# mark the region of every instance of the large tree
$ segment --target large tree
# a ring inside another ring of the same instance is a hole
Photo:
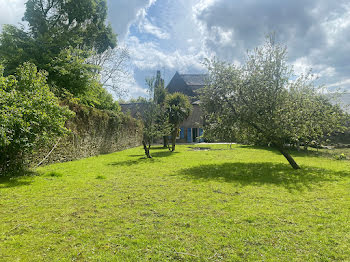
[[[211,129],[217,129],[217,132],[231,130],[232,134],[244,134],[244,138],[249,142],[269,144],[279,150],[295,170],[300,168],[288,151],[286,145],[301,143],[309,143],[314,140],[318,140],[334,131],[342,128],[342,122],[343,114],[339,107],[332,105],[328,99],[320,93],[320,88],[314,85],[312,74],[302,75],[298,77],[294,76],[292,69],[286,62],[286,48],[276,43],[273,37],[269,37],[263,46],[259,47],[248,53],[246,63],[240,66],[215,60],[207,62],[209,73],[209,81],[207,86],[204,90],[201,99],[207,120]]]
[[[14,73],[17,67],[25,62],[29,61],[35,64],[41,69],[50,70],[49,65],[64,49],[71,48],[76,48],[86,50],[92,50],[101,53],[108,49],[116,47],[116,35],[114,34],[110,25],[106,25],[107,7],[105,0],[77,0],[73,1],[63,0],[28,0],[26,3],[26,11],[23,20],[29,23],[29,29],[21,28],[11,25],[4,26],[0,39],[0,56],[4,62],[5,70],[4,74],[10,74]]]
[[[176,92],[172,94],[168,94],[165,99],[165,108],[169,118],[169,122],[171,126],[171,131],[172,151],[175,151],[176,138],[178,134],[180,124],[189,117],[190,114],[192,109],[192,106],[188,97],[185,95],[181,93]]]
[[[26,3],[26,9],[23,20],[28,22],[31,35],[36,39],[44,38],[50,40],[50,46],[59,50],[69,46],[92,49],[93,47],[98,53],[102,53],[110,47],[114,48],[116,45],[116,37],[110,25],[106,25],[107,11],[107,5],[106,0],[28,0]]]
[[[67,91],[91,105],[102,108],[102,101],[113,100],[111,96],[102,89],[102,84],[98,78],[102,71],[100,66],[90,65],[92,54],[100,54],[116,47],[116,36],[113,32],[111,26],[106,24],[107,10],[106,0],[27,0],[26,5],[26,10],[23,20],[29,23],[29,29],[8,25],[4,26],[0,38],[0,60],[4,66],[4,75],[10,75],[15,73],[17,67],[28,61],[34,64],[40,69],[48,72],[48,83],[54,87],[55,94],[60,96]]]

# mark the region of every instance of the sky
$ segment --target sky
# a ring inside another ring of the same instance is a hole
[[[237,64],[244,62],[246,51],[263,44],[266,35],[275,31],[277,41],[288,47],[288,62],[293,65],[297,75],[312,69],[314,74],[318,76],[318,83],[325,85],[330,91],[339,88],[350,91],[350,0],[289,0],[285,1],[277,0],[108,0],[109,14],[108,18],[118,36],[118,45],[127,47],[131,57],[131,79],[124,85],[129,91],[129,97],[146,96],[145,78],[154,76],[157,70],[161,70],[167,84],[176,71],[180,73],[206,73],[203,63],[205,58],[217,57],[218,59]],[[7,23],[16,24],[20,22],[24,12],[24,6],[25,0],[0,0],[0,26]]]

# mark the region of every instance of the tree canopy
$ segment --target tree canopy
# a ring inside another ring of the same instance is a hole
[[[29,22],[30,32],[34,39],[47,38],[52,40],[53,48],[55,47],[59,50],[69,46],[89,49],[94,48],[98,53],[102,53],[110,47],[113,48],[116,46],[116,36],[113,32],[111,25],[106,25],[107,11],[107,5],[106,0],[28,0],[26,3],[26,9],[23,20]]]
[[[287,52],[286,48],[278,44],[271,37],[266,40],[264,45],[248,52],[245,64],[241,66],[230,64],[216,60],[207,61],[209,73],[209,81],[207,86],[204,90],[201,98],[207,121],[212,133],[229,132],[228,136],[244,136],[247,142],[269,144],[277,148],[287,159],[294,168],[300,168],[286,150],[286,145],[301,143],[307,144],[314,140],[318,141],[333,132],[342,128],[344,115],[338,106],[332,105],[327,97],[321,94],[319,87],[315,86],[312,75],[308,74],[297,77],[293,74],[292,67],[287,64],[286,56]]]
[[[117,40],[110,25],[106,25],[107,11],[107,5],[105,0],[27,0],[26,5],[26,10],[23,20],[29,23],[28,31],[23,27],[18,27],[11,25],[5,25],[0,36],[0,60],[4,67],[4,76],[15,74],[17,67],[27,62],[35,64],[39,70],[44,70],[48,72],[48,83],[53,89],[57,96],[61,96],[68,91],[74,96],[80,98],[83,103],[103,109],[111,109],[116,108],[112,97],[102,87],[100,76],[102,68],[91,63],[91,57],[95,54],[103,53],[116,47]],[[107,105],[102,104],[107,101]]]
[[[169,122],[171,126],[172,151],[176,150],[175,149],[175,144],[177,135],[179,131],[179,127],[182,122],[188,118],[192,110],[192,106],[188,97],[185,95],[181,93],[176,92],[172,94],[168,94],[165,99],[165,108],[169,118]]]

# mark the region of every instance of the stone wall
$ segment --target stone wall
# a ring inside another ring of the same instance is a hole
[[[107,112],[79,105],[70,105],[70,109],[76,113],[76,116],[71,120],[67,122],[66,126],[71,130],[71,133],[60,139],[58,143],[56,141],[49,145],[41,148],[34,152],[30,157],[30,163],[34,166],[41,162],[48,154],[57,143],[56,147],[49,156],[43,163],[44,164],[59,162],[64,162],[94,156],[101,154],[106,154],[134,147],[141,145],[142,139],[142,126],[140,122],[130,116],[121,113],[117,114],[111,112]]]

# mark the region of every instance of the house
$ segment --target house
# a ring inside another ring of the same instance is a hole
[[[198,100],[196,91],[204,87],[206,83],[207,75],[203,74],[179,74],[177,71],[165,89],[170,93],[179,92],[189,96],[192,106],[192,111],[190,115],[180,126],[180,131],[176,141],[180,142],[185,143],[190,143],[204,141],[199,137],[203,135],[203,121],[202,116],[203,114],[200,107],[200,101]],[[144,105],[141,101],[141,103],[128,103],[120,104],[122,112],[131,114],[131,116],[136,117],[142,116],[142,112],[144,111]],[[156,75],[160,74],[159,70]]]
[[[196,91],[205,86],[208,75],[204,74],[179,74],[177,71],[166,87],[168,91],[170,93],[180,92],[188,96],[194,101],[197,96]]]
[[[180,130],[178,138],[178,142],[186,142],[190,143],[194,142],[203,141],[203,139],[199,138],[203,133],[203,121],[202,116],[203,114],[200,107],[200,101],[198,100],[196,91],[204,87],[206,83],[207,75],[203,74],[179,74],[177,71],[170,81],[166,88],[169,93],[179,92],[189,96],[192,104],[192,111],[190,115],[180,126]]]

